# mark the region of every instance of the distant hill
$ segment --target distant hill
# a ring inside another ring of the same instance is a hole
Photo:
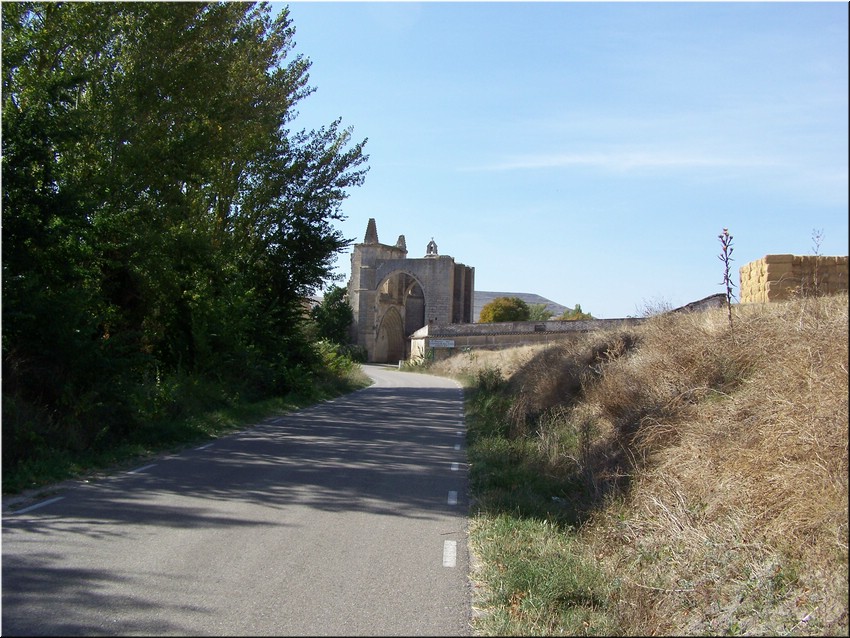
[[[473,320],[474,324],[479,321],[480,313],[483,307],[488,303],[499,297],[517,297],[529,305],[545,304],[553,315],[560,316],[565,310],[572,309],[567,307],[536,294],[528,293],[481,291],[475,290],[474,295]]]

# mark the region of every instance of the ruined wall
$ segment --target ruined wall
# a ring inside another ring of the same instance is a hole
[[[767,255],[761,259],[749,263],[740,268],[740,292],[739,299],[741,303],[761,303],[786,299],[796,294],[813,295],[827,295],[848,290],[848,256],[828,256],[777,254],[779,255]]]
[[[474,292],[474,268],[458,263],[450,256],[440,254],[432,237],[422,258],[409,258],[405,238],[402,234],[394,246],[379,243],[375,220],[370,217],[363,243],[355,244],[351,259],[351,276],[348,283],[348,297],[353,313],[351,340],[365,348],[368,362],[396,361],[407,356],[409,347],[407,336],[428,323],[457,323],[470,322],[472,317]]]

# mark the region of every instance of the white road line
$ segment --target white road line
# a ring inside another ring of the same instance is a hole
[[[209,443],[207,444],[196,448],[196,450],[203,450],[208,448],[215,444],[213,443]]]
[[[447,504],[450,505],[456,505],[457,503],[457,491],[449,491],[448,493]]]
[[[443,554],[443,559],[442,563],[443,567],[456,567],[457,549],[457,541],[451,540],[444,541]]]
[[[463,432],[459,431],[457,433],[456,431],[456,436],[463,436]]]
[[[451,470],[454,471],[458,471],[459,467],[459,463],[455,462],[453,462],[451,466]]]
[[[134,474],[146,470],[155,466],[157,464],[148,464],[150,465],[143,466],[135,469],[128,472],[128,474]]]
[[[47,500],[25,508],[12,512],[13,515],[22,514],[42,507],[56,502],[61,500],[65,497],[55,497],[55,498]]]
[[[460,450],[461,449],[461,445],[458,443],[454,445],[454,449],[456,450]]]

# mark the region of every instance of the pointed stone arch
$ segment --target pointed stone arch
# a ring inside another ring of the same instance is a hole
[[[386,311],[381,319],[377,332],[374,351],[374,362],[397,362],[405,358],[405,336],[403,328],[403,320],[396,306],[391,306]]]
[[[372,361],[394,363],[409,356],[409,346],[408,337],[425,324],[425,292],[419,280],[411,273],[398,269],[384,276],[377,288],[377,294],[375,298],[374,315],[378,319],[374,351],[372,357]]]
[[[405,293],[404,301],[405,313],[405,333],[407,337],[426,324],[425,315],[425,310],[426,302],[424,290],[417,279],[413,278]]]

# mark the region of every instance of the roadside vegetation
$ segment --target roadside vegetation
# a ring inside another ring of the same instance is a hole
[[[734,331],[725,308],[691,313],[659,313],[626,330],[592,332],[563,344],[496,351],[468,351],[424,367],[428,372],[455,377],[466,385],[471,499],[470,544],[475,585],[476,632],[485,635],[848,635],[848,297],[844,295],[733,307]]]
[[[2,454],[3,492],[36,485],[128,455],[213,434],[267,401],[272,409],[313,400],[335,390],[355,352],[328,345],[305,317],[305,301],[333,279],[334,261],[351,243],[336,229],[348,191],[362,184],[368,169],[364,146],[338,118],[315,130],[298,129],[297,110],[315,88],[309,85],[310,60],[295,50],[295,30],[286,8],[263,3],[93,3],[2,2]],[[333,311],[311,319],[333,323]]]
[[[341,345],[325,338],[318,338],[304,349],[298,371],[284,393],[264,396],[250,392],[250,386],[232,381],[225,383],[190,375],[169,375],[152,388],[139,387],[135,399],[140,409],[134,416],[135,427],[128,429],[121,437],[103,436],[81,445],[69,445],[66,437],[31,436],[26,450],[13,455],[5,452],[20,441],[13,439],[7,443],[5,433],[33,431],[38,423],[38,416],[21,410],[4,410],[3,420],[5,453],[2,471],[2,491],[5,496],[46,487],[57,482],[116,470],[166,452],[175,451],[243,429],[266,418],[283,414],[366,387],[372,383],[360,366],[360,353],[348,345]],[[306,338],[326,331],[321,322],[305,320],[298,328]],[[320,309],[314,316],[323,316]]]

